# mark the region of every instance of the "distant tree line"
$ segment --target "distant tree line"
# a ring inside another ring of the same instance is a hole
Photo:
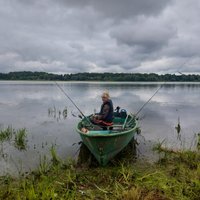
[[[62,75],[43,72],[19,71],[21,72],[18,72],[0,73],[0,80],[26,80],[57,81],[150,81],[148,82],[171,81],[185,82],[187,81],[196,82],[200,81],[200,75],[197,75],[193,74],[189,75],[179,74],[181,75],[169,74],[159,75],[155,73],[90,73],[84,72],[86,73],[66,74]]]

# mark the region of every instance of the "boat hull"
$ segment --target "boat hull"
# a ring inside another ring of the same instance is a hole
[[[133,139],[135,133],[136,132],[132,131],[125,134],[117,136],[105,137],[100,136],[94,137],[88,137],[84,135],[81,135],[82,140],[83,142],[94,156],[97,160],[101,166],[105,166],[108,162],[127,146],[129,142]]]
[[[83,142],[94,156],[97,160],[101,166],[104,166],[114,157],[127,146],[129,142],[133,139],[137,129],[137,121],[135,120],[133,125],[130,128],[114,132],[109,130],[92,131],[89,133],[83,133],[80,129],[81,125],[79,123],[77,130],[77,131],[80,135]]]

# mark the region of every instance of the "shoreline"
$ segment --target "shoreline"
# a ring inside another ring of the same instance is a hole
[[[21,174],[21,178],[14,178],[8,175],[0,177],[0,199],[12,199],[18,197],[17,199],[101,199],[148,199],[157,200],[180,199],[197,200],[200,190],[199,179],[200,181],[200,154],[199,150],[195,151],[185,151],[177,152],[164,149],[158,144],[154,150],[160,155],[160,159],[155,163],[150,163],[145,160],[142,160],[138,162],[130,161],[126,153],[121,155],[123,159],[118,162],[111,162],[107,167],[101,167],[93,165],[75,163],[74,160],[69,159],[66,161],[61,160],[57,155],[55,151],[52,154],[51,164],[44,160],[40,164],[37,170],[32,171],[29,175]]]

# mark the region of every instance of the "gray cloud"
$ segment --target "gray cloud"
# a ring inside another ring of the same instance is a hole
[[[185,0],[180,1],[176,0],[143,0],[139,1],[133,0],[101,0],[75,0],[45,0],[41,1],[37,0],[0,0],[0,72],[4,72],[24,70],[56,72],[57,73],[96,72],[145,72],[168,73],[175,73],[178,67],[187,60],[189,61],[179,69],[183,72],[200,72],[199,64],[200,50],[200,44],[199,40],[200,30],[199,14],[200,4],[198,0],[193,0],[189,1]]]
[[[139,50],[143,50],[146,52],[158,50],[163,47],[167,45],[169,40],[174,37],[176,36],[176,30],[171,24],[167,24],[160,21],[159,19],[155,18],[145,18],[143,17],[136,20],[131,20],[127,21],[123,24],[121,24],[117,27],[111,31],[111,36],[115,38],[119,44],[125,44],[131,46],[136,46]]]
[[[172,1],[170,0],[147,0],[149,1],[143,0],[139,0],[141,1],[135,0],[122,0],[124,1],[118,0],[100,0],[102,1],[96,0],[84,0],[80,1],[68,0],[62,0],[57,2],[59,2],[65,3],[63,5],[81,8],[82,7],[88,7],[88,6],[92,7],[95,11],[100,13],[106,16],[107,17],[120,19],[123,18],[140,15],[156,15],[162,11],[165,7],[167,5]]]

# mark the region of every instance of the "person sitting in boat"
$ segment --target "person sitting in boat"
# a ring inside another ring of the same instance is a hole
[[[91,119],[92,123],[99,125],[103,127],[110,126],[112,126],[113,122],[112,124],[113,118],[113,104],[111,98],[110,100],[110,96],[108,92],[104,92],[101,97],[103,102],[101,106],[100,112],[96,114],[93,115]]]

